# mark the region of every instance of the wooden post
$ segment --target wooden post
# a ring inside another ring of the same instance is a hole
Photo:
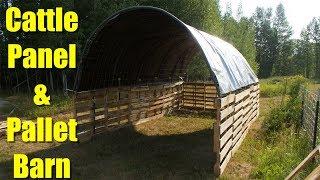
[[[196,84],[194,84],[193,94],[194,104],[195,109],[197,107],[196,98]]]
[[[214,175],[215,177],[219,177],[221,172],[220,165],[220,132],[221,114],[221,100],[219,97],[218,102],[218,107],[216,111],[216,121],[214,122],[213,135],[213,145],[214,161]]]
[[[75,92],[73,96],[73,118],[76,119],[77,117],[77,107],[76,109],[77,95],[79,93]]]
[[[106,121],[105,125],[106,129],[108,126],[107,122],[108,124],[108,89],[106,89],[105,92],[105,103],[104,107],[105,115],[104,113],[105,117],[105,123]]]
[[[120,106],[119,108],[120,100],[120,91],[118,87],[117,92],[117,101],[118,103],[116,108],[117,110],[116,109],[117,114],[116,112],[118,118],[119,114]],[[121,123],[121,118],[119,118],[118,123],[119,126]]]
[[[301,114],[300,118],[301,118],[300,124],[301,128],[303,126],[304,116],[304,110],[305,96],[305,90],[303,86],[302,87],[302,105],[300,106],[302,106],[301,110]]]
[[[203,94],[204,98],[204,112],[206,109],[206,84],[204,81],[204,90]]]
[[[184,87],[185,83],[184,83],[181,85],[182,89],[182,106],[183,108],[185,103],[183,102],[185,102],[184,98],[185,90],[184,92]]]
[[[95,112],[96,106],[94,92],[92,94],[92,104],[91,115],[91,119],[93,123],[92,122],[93,126],[93,131],[92,135],[95,135]]]
[[[131,118],[132,114],[132,108],[133,110],[132,101],[133,101],[132,94],[133,92],[131,90],[133,88],[130,88],[130,91],[127,93],[129,93],[128,96],[129,100],[128,111],[129,111],[128,116],[128,121],[131,122],[132,122],[132,116]]]

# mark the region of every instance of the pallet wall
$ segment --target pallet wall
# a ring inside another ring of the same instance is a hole
[[[183,100],[182,105],[185,109],[186,108],[209,110],[217,109],[219,107],[215,106],[217,105],[218,95],[217,90],[214,83],[212,82],[185,82],[183,85]]]
[[[217,110],[217,119],[214,125],[214,152],[216,156],[216,161],[214,166],[215,174],[218,176],[223,172],[227,164],[240,145],[247,133],[250,126],[254,120],[256,120],[259,114],[259,85],[257,84],[245,88],[240,91],[233,93],[229,94],[225,97],[219,98],[218,106],[220,106],[219,110]]]
[[[138,87],[129,87],[109,88],[91,91],[81,92],[75,94],[74,103],[75,101],[74,115],[78,123],[78,137],[81,140],[89,139],[94,135],[102,132],[115,130],[125,126],[136,124],[161,117],[173,108],[181,106],[182,98],[182,82],[176,82],[178,83],[161,85]]]
[[[255,84],[229,94],[223,97],[219,97],[216,87],[213,83],[199,83],[179,82],[175,83],[140,87],[129,87],[109,88],[98,90],[75,93],[75,103],[74,114],[78,123],[78,139],[83,140],[89,139],[93,136],[102,132],[115,130],[125,126],[137,124],[161,117],[174,108],[187,108],[209,110],[215,110],[217,115],[214,125],[213,149],[216,156],[216,162],[214,166],[215,175],[219,176],[222,173],[233,155],[240,145],[248,131],[249,127],[259,114],[259,85]]]

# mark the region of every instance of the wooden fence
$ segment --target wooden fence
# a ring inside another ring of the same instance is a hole
[[[217,119],[214,125],[214,151],[216,155],[216,160],[214,169],[216,175],[220,175],[224,170],[227,164],[230,160],[232,156],[238,148],[246,135],[251,124],[255,120],[256,120],[259,114],[259,95],[260,93],[258,84],[244,88],[240,91],[233,93],[219,99],[217,115]]]
[[[212,110],[216,111],[217,117],[214,126],[214,138],[213,136],[214,145],[213,150],[216,156],[216,162],[214,166],[215,173],[218,177],[222,173],[230,159],[241,143],[248,131],[250,124],[258,117],[259,111],[259,85],[255,84],[229,94],[223,97],[219,97],[214,83],[204,83],[178,82],[164,85],[153,85],[142,87],[128,87],[110,88],[76,93],[74,101],[75,103],[74,114],[78,123],[78,138],[82,140],[89,139],[96,134],[121,128],[125,126],[137,124],[162,117],[168,112],[176,108],[190,108],[204,110]]]
[[[182,101],[182,82],[176,82],[178,83],[151,86],[137,87],[128,87],[110,88],[76,93],[74,101],[75,101],[74,116],[76,117],[78,124],[78,137],[83,140],[90,138],[94,135],[102,132],[115,130],[125,126],[136,124],[154,119],[159,118],[172,109],[180,106]]]
[[[184,108],[194,108],[206,110],[215,109],[220,108],[215,105],[217,105],[218,95],[217,90],[214,83],[212,82],[185,82],[183,86],[183,100],[182,104]]]

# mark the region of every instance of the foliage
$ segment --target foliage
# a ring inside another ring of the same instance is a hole
[[[187,73],[187,77],[188,81],[195,81],[200,80],[204,81],[211,80],[211,74],[210,72],[206,61],[201,54],[198,53],[193,59],[189,66],[188,65]]]
[[[273,77],[274,81],[266,80],[261,80],[260,83],[260,93],[261,97],[272,97],[279,96],[285,93],[285,83],[283,82],[275,81],[278,79],[274,78]]]
[[[315,60],[314,58],[315,70],[315,77],[316,79],[320,79],[320,18],[314,18],[309,24],[307,27],[308,32],[310,40],[310,42],[309,43],[313,45],[313,49]]]
[[[223,32],[222,37],[227,41],[228,41],[236,47],[242,54],[246,59],[250,65],[253,70],[257,73],[259,68],[259,64],[256,61],[256,47],[254,46],[255,36],[255,30],[254,25],[249,19],[245,17],[241,17],[241,13],[237,14],[239,19],[238,21],[232,16],[231,12],[227,11],[225,15],[223,17]]]
[[[66,113],[70,113],[72,107],[72,100],[70,97],[66,97],[63,93],[59,92],[61,93],[53,94],[51,96],[50,107],[43,106],[43,107],[36,106],[33,101],[33,98],[30,97],[30,95],[24,93],[24,94],[20,93],[13,96],[10,96],[4,99],[5,100],[7,101],[12,105],[10,111],[14,108],[16,109],[13,112],[12,116],[16,116],[25,118],[29,119],[33,119],[37,117],[42,117],[50,115],[56,115],[62,113],[62,114]]]
[[[306,83],[307,81],[306,79],[300,76],[293,76],[295,77],[291,77],[286,80],[286,86],[287,86],[285,94],[289,94],[289,100],[280,106],[276,107],[270,111],[270,112],[265,119],[263,123],[263,127],[265,131],[266,134],[271,135],[278,132],[284,128],[285,127],[289,127],[293,126],[297,129],[299,127],[299,123],[301,112],[301,100],[299,97],[299,91],[302,85]]]
[[[251,175],[253,179],[283,179],[303,160],[307,155],[310,151],[306,148],[308,145],[308,141],[306,141],[304,136],[297,136],[289,129],[285,130],[277,135],[275,143],[269,144],[271,143],[266,143],[262,149],[256,154],[255,159],[257,165],[254,169]]]
[[[259,70],[258,75],[261,78],[266,78],[271,76],[274,63],[275,59],[275,55],[276,47],[275,48],[276,38],[275,31],[272,26],[272,19],[271,21],[272,13],[272,9],[269,9],[257,8],[252,18],[250,19],[253,21],[255,28],[255,38],[256,54],[256,58],[257,64],[258,62],[260,66]]]
[[[283,179],[307,156],[311,149],[305,147],[310,147],[309,142],[303,134],[297,134],[294,127],[288,127],[284,125],[280,126],[287,128],[282,128],[274,133],[266,133],[264,126],[265,118],[269,115],[273,108],[278,106],[282,100],[281,96],[269,98],[260,98],[260,113],[259,118],[253,125],[241,146],[229,164],[224,174],[222,175],[223,179]],[[285,81],[278,77],[279,78],[275,78],[264,80],[269,82],[278,81]],[[301,177],[302,178],[306,176],[305,172]],[[278,117],[282,116],[282,111],[281,113]],[[262,129],[260,125],[262,122]]]
[[[280,76],[289,75],[290,73],[290,64],[292,53],[292,47],[293,49],[291,37],[293,32],[288,22],[285,14],[285,10],[283,4],[280,3],[277,7],[276,9],[275,16],[273,23],[273,27],[275,31],[276,41],[274,45],[276,50],[274,53],[276,54],[275,63],[273,67],[273,74],[276,75]]]

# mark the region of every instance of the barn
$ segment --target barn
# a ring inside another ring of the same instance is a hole
[[[75,93],[74,100],[74,115],[78,123],[78,138],[83,139],[88,139],[97,134],[108,131],[112,131],[126,126],[130,126],[159,118],[172,111],[185,108],[212,111],[216,111],[216,120],[212,119],[213,127],[213,151],[215,159],[214,170],[216,177],[221,174],[232,156],[241,143],[252,123],[259,116],[259,86],[258,79],[244,57],[230,44],[216,37],[187,25],[171,14],[161,9],[150,7],[133,7],[118,12],[104,21],[93,33],[86,45],[81,61],[78,65],[78,69],[74,89]],[[205,57],[206,63],[210,71],[210,81],[194,82],[186,81],[186,70],[196,53],[201,53]]]

